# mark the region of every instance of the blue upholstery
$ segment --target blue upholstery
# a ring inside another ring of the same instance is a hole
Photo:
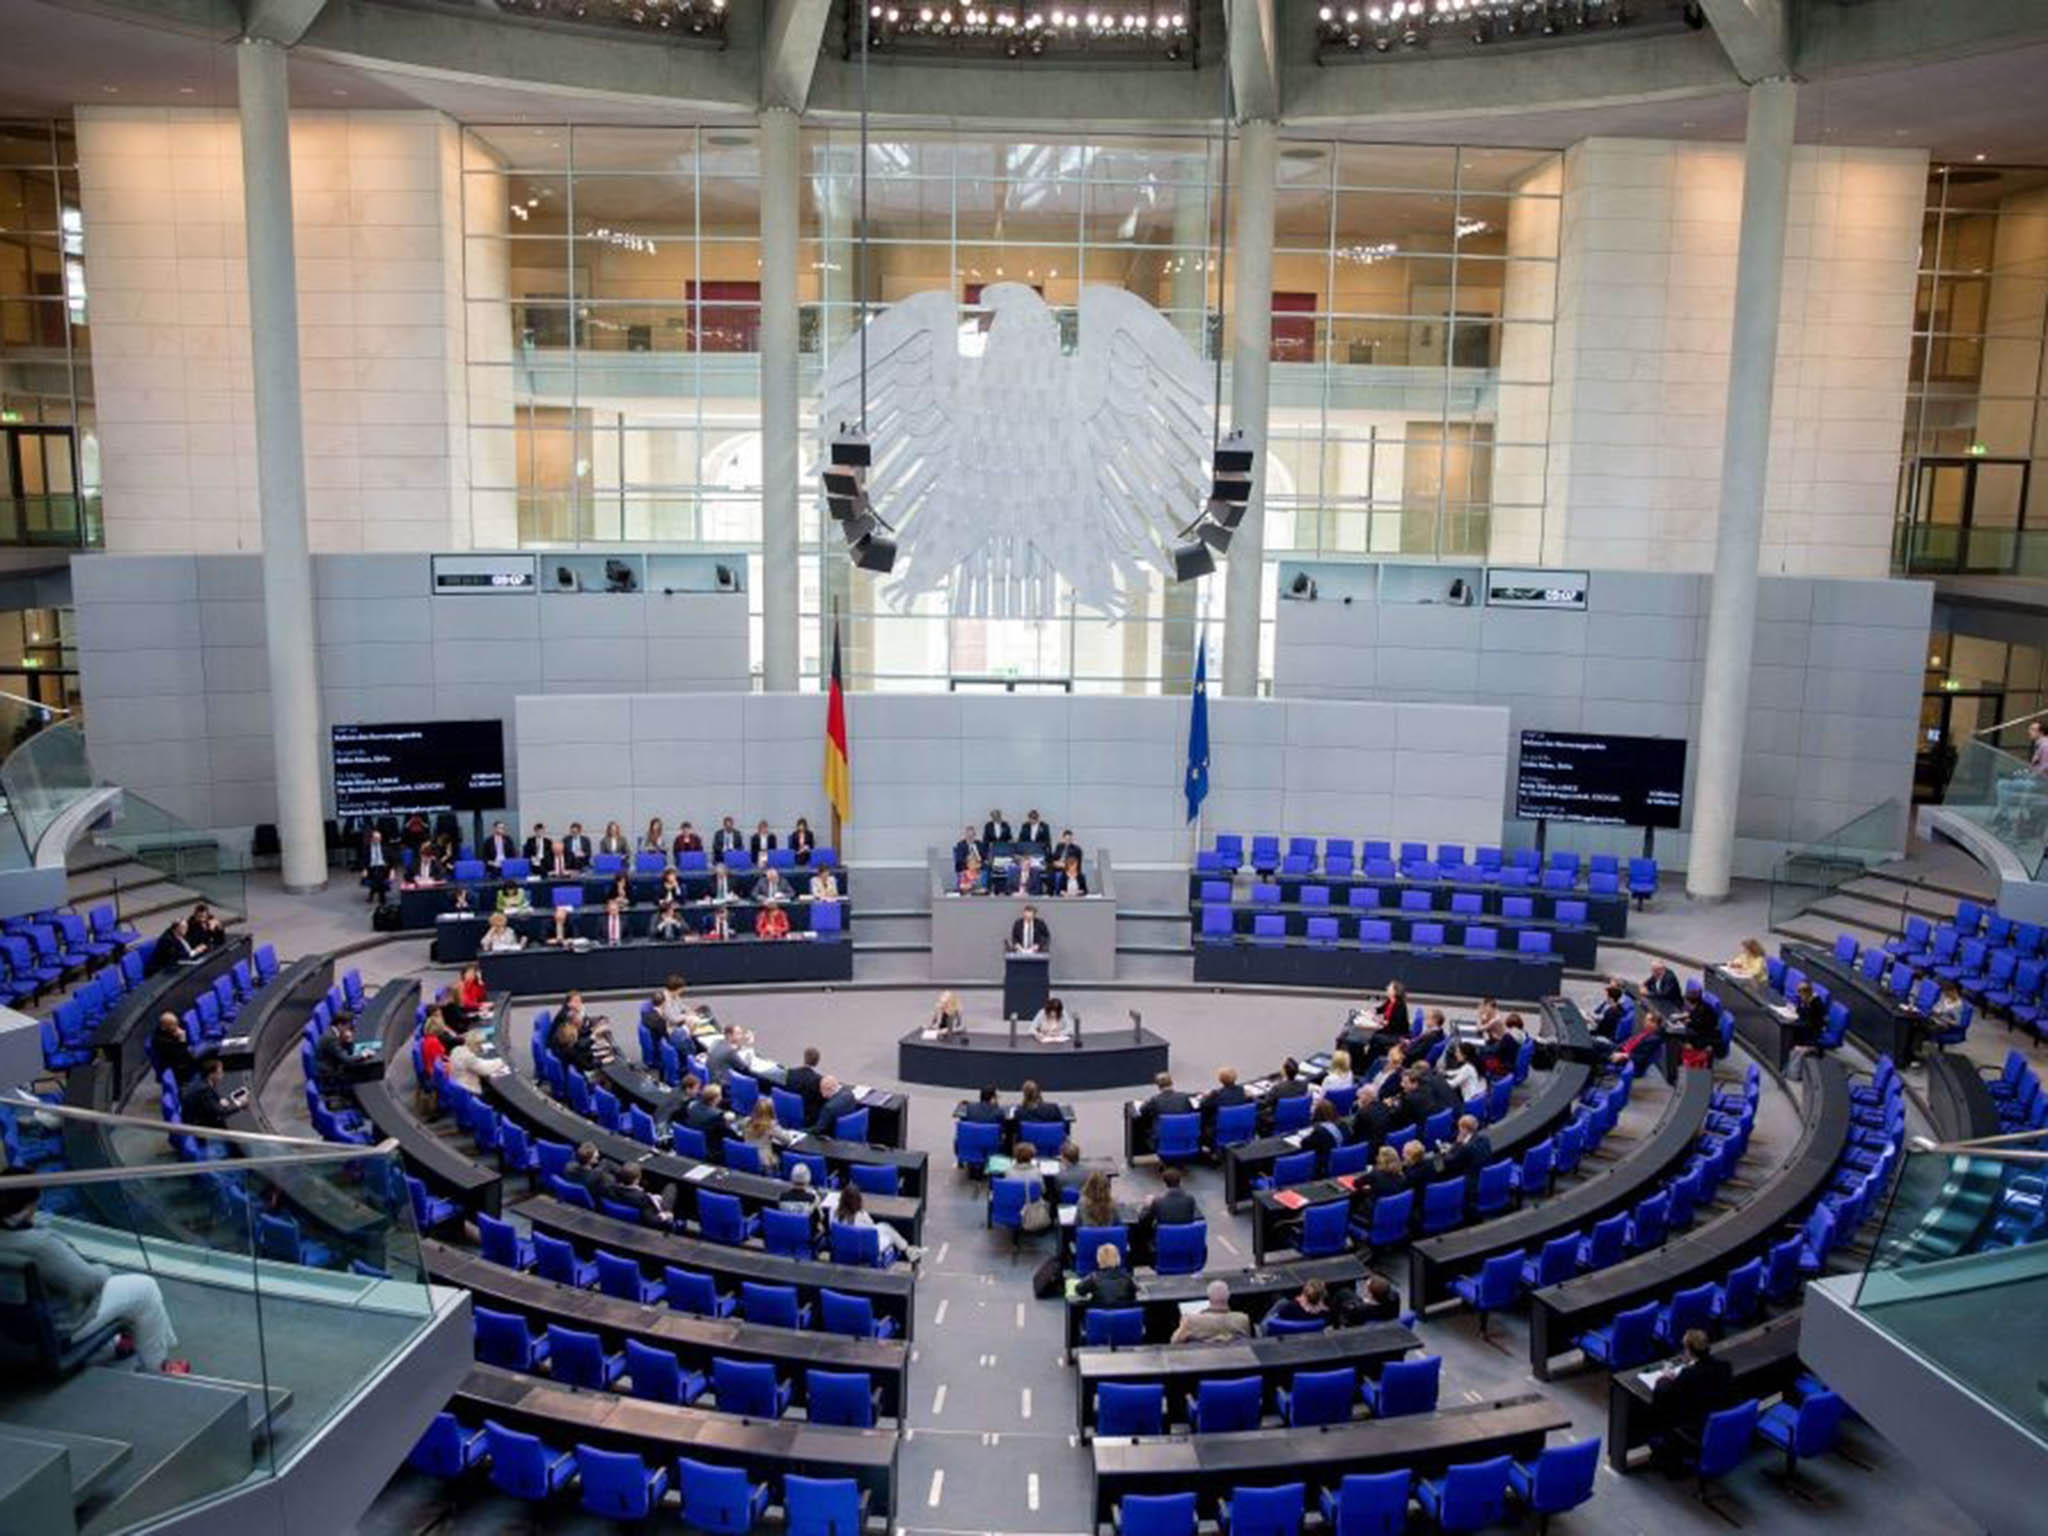
[[[1511,1307],[1519,1300],[1522,1292],[1521,1272],[1524,1256],[1518,1251],[1488,1257],[1476,1275],[1460,1277],[1452,1281],[1452,1290],[1479,1314],[1479,1332],[1485,1337],[1490,1312]]]
[[[810,1307],[800,1303],[796,1287],[743,1281],[741,1285],[739,1308],[741,1317],[748,1323],[795,1329],[809,1328],[811,1319]]]
[[[1160,1495],[1124,1495],[1116,1508],[1116,1522],[1124,1536],[1193,1536],[1196,1528],[1196,1494],[1190,1492]]]
[[[1305,1488],[1303,1483],[1296,1482],[1275,1486],[1234,1488],[1231,1497],[1218,1501],[1218,1527],[1224,1536],[1298,1536],[1304,1512]]]
[[[621,1523],[647,1519],[664,1497],[669,1483],[666,1467],[647,1468],[636,1453],[603,1451],[581,1443],[574,1448],[583,1510]]]
[[[869,1375],[863,1371],[841,1372],[811,1369],[805,1373],[805,1401],[809,1423],[853,1428],[875,1428],[877,1409],[877,1392]]]
[[[1570,1510],[1591,1500],[1595,1490],[1600,1444],[1598,1437],[1564,1445],[1545,1447],[1533,1462],[1514,1462],[1509,1471],[1509,1487],[1529,1512],[1544,1518]]]
[[[829,1288],[821,1288],[819,1294],[820,1327],[823,1331],[858,1338],[893,1338],[897,1332],[894,1319],[876,1317],[870,1297],[840,1292]]]
[[[1404,1469],[1374,1474],[1347,1474],[1335,1490],[1323,1488],[1319,1499],[1325,1527],[1334,1536],[1398,1536],[1405,1530],[1411,1490],[1411,1474]]]
[[[1262,1416],[1262,1384],[1257,1376],[1236,1378],[1202,1378],[1189,1407],[1190,1422],[1195,1433],[1219,1433],[1256,1429]]]
[[[736,1303],[732,1297],[719,1292],[711,1276],[666,1265],[663,1272],[663,1282],[667,1305],[673,1310],[713,1318],[728,1316],[734,1312]]]
[[[1144,1343],[1145,1320],[1143,1308],[1094,1308],[1089,1309],[1083,1320],[1083,1341],[1087,1346],[1102,1347],[1135,1346]]]
[[[1276,1401],[1279,1412],[1291,1429],[1349,1421],[1351,1405],[1357,1390],[1358,1373],[1354,1366],[1324,1370],[1296,1372],[1289,1385],[1277,1389]]]
[[[743,1469],[720,1467],[683,1457],[678,1464],[677,1486],[681,1494],[681,1517],[686,1524],[716,1536],[745,1536],[765,1515],[770,1491],[767,1483],[751,1483]]]
[[[1164,1386],[1158,1383],[1132,1384],[1104,1383],[1096,1389],[1096,1432],[1098,1436],[1158,1436],[1164,1432]]]
[[[1653,1301],[1619,1314],[1607,1324],[1580,1336],[1577,1342],[1589,1359],[1611,1371],[1621,1370],[1650,1360],[1657,1354],[1656,1323],[1659,1306]]]
[[[706,1382],[701,1373],[684,1370],[676,1354],[629,1338],[624,1343],[625,1371],[631,1383],[631,1395],[637,1398],[679,1406],[693,1402],[706,1390]]]
[[[623,1353],[606,1353],[598,1333],[572,1329],[551,1323],[546,1330],[551,1375],[557,1380],[590,1390],[606,1390],[623,1374],[625,1363]]]
[[[786,1520],[786,1536],[858,1536],[864,1525],[864,1498],[857,1482],[852,1478],[814,1479],[791,1473],[784,1477],[784,1500]]]
[[[1204,1221],[1182,1224],[1161,1225],[1156,1229],[1154,1268],[1163,1275],[1200,1273],[1206,1266],[1207,1252],[1207,1227]]]
[[[533,1435],[512,1431],[487,1418],[484,1425],[489,1456],[489,1480],[502,1491],[524,1500],[541,1501],[566,1485],[575,1472],[574,1454],[555,1451]]]
[[[791,1399],[791,1384],[777,1376],[775,1365],[767,1361],[740,1361],[714,1355],[712,1363],[712,1393],[718,1411],[768,1419],[779,1418],[788,1407]]]
[[[1442,1479],[1421,1479],[1417,1485],[1418,1501],[1442,1533],[1477,1531],[1499,1522],[1505,1517],[1510,1457],[1502,1456],[1478,1462],[1452,1465]]]
[[[449,1478],[461,1476],[481,1460],[488,1438],[483,1430],[468,1431],[450,1412],[442,1411],[437,1414],[407,1457],[408,1465],[430,1476]]]
[[[1389,1362],[1376,1378],[1368,1377],[1361,1383],[1361,1397],[1374,1417],[1387,1418],[1435,1412],[1438,1400],[1442,1362],[1439,1356],[1422,1356],[1414,1359]]]

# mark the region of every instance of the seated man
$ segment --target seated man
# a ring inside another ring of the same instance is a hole
[[[1202,1217],[1199,1205],[1183,1187],[1183,1176],[1180,1168],[1168,1166],[1160,1173],[1164,1189],[1147,1204],[1140,1218],[1140,1224],[1156,1228],[1163,1225],[1178,1226],[1200,1221]]]
[[[60,1340],[69,1341],[115,1321],[123,1325],[122,1342],[144,1370],[188,1375],[189,1363],[169,1356],[177,1340],[157,1281],[146,1275],[116,1273],[83,1257],[68,1241],[34,1221],[40,1192],[0,1178],[0,1265],[36,1272],[53,1328]]]
[[[641,1166],[635,1162],[622,1165],[614,1182],[606,1193],[605,1198],[615,1204],[632,1206],[638,1211],[640,1224],[665,1229],[672,1221],[662,1201],[643,1187]]]
[[[1660,1466],[1676,1471],[1698,1454],[1700,1436],[1707,1417],[1729,1404],[1733,1374],[1729,1365],[1712,1354],[1710,1337],[1703,1329],[1692,1329],[1683,1334],[1681,1362],[1661,1373],[1653,1389],[1653,1403],[1661,1412],[1668,1428],[1653,1440],[1654,1459]]]
[[[316,1083],[322,1096],[331,1100],[348,1096],[351,1077],[350,1067],[355,1041],[354,1020],[348,1016],[337,1019],[320,1038],[315,1050],[315,1071]]]
[[[206,1061],[196,1076],[186,1083],[180,1093],[180,1119],[188,1126],[217,1130],[228,1130],[228,1116],[246,1102],[246,1095],[240,1092],[229,1092],[225,1087],[225,1067],[219,1057],[213,1057]]]
[[[1110,1308],[1128,1307],[1135,1303],[1137,1296],[1135,1280],[1129,1271],[1123,1267],[1121,1253],[1115,1244],[1106,1242],[1097,1247],[1095,1271],[1078,1280],[1073,1287],[1073,1297],[1091,1306]]]
[[[1268,1087],[1260,1102],[1259,1122],[1262,1130],[1270,1131],[1280,1100],[1310,1096],[1310,1087],[1299,1075],[1299,1063],[1290,1055],[1283,1060],[1278,1078]]]
[[[598,1148],[594,1143],[586,1141],[578,1145],[570,1162],[564,1166],[561,1177],[564,1181],[582,1188],[591,1196],[593,1203],[602,1198],[608,1198],[613,1184],[613,1177],[606,1168]]]
[[[1170,1343],[1226,1343],[1248,1338],[1252,1331],[1248,1315],[1231,1309],[1228,1283],[1219,1279],[1210,1282],[1207,1288],[1207,1304],[1202,1310],[1184,1314],[1171,1338]]]
[[[837,1136],[839,1122],[859,1111],[861,1105],[851,1086],[842,1084],[834,1075],[827,1074],[819,1080],[820,1107],[810,1127],[811,1131],[824,1138]]]
[[[1135,1115],[1141,1138],[1148,1141],[1156,1136],[1156,1123],[1160,1116],[1193,1113],[1197,1107],[1193,1098],[1175,1088],[1170,1073],[1160,1072],[1154,1077],[1155,1093],[1140,1104]]]
[[[1368,1323],[1397,1321],[1401,1314],[1401,1299],[1398,1289],[1383,1275],[1373,1274],[1368,1277],[1362,1290],[1341,1299],[1334,1309],[1338,1326],[1352,1326]]]
[[[1291,1324],[1322,1322],[1327,1326],[1331,1320],[1325,1281],[1317,1278],[1308,1279],[1297,1293],[1280,1301],[1268,1315],[1268,1322],[1275,1320]]]
[[[1000,1104],[998,1090],[993,1086],[984,1086],[975,1101],[963,1104],[955,1115],[957,1119],[972,1123],[1002,1123],[1007,1117],[1007,1113]]]

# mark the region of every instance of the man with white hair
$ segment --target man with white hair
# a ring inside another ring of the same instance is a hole
[[[1231,1309],[1229,1288],[1226,1282],[1216,1279],[1207,1286],[1207,1304],[1204,1309],[1184,1315],[1171,1338],[1172,1343],[1223,1343],[1249,1338],[1251,1331],[1250,1320],[1246,1314]]]

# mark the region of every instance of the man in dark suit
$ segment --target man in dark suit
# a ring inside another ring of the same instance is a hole
[[[572,822],[565,837],[562,841],[561,854],[566,867],[572,872],[579,872],[589,867],[592,856],[592,845],[580,822]]]
[[[1035,845],[1040,858],[1044,858],[1051,845],[1051,835],[1049,825],[1041,818],[1037,809],[1030,809],[1017,831],[1017,842]]]
[[[1078,860],[1084,860],[1084,850],[1077,842],[1071,829],[1067,829],[1061,833],[1058,841],[1051,846],[1047,860],[1049,866],[1055,868],[1063,866],[1069,857]]]
[[[640,1224],[664,1229],[670,1225],[670,1216],[660,1201],[642,1186],[642,1168],[633,1162],[621,1166],[616,1177],[604,1194],[604,1198],[614,1204],[629,1206],[637,1211]]]
[[[1473,1177],[1484,1167],[1491,1155],[1490,1139],[1473,1116],[1467,1115],[1458,1119],[1456,1139],[1440,1154],[1439,1168],[1442,1177]]]
[[[703,1135],[710,1155],[716,1159],[729,1128],[728,1117],[722,1106],[722,1090],[716,1082],[704,1084],[686,1107],[683,1118],[685,1126]]]
[[[505,823],[501,820],[493,823],[492,829],[478,853],[490,874],[496,875],[506,859],[517,856],[518,848]]]
[[[1038,915],[1035,906],[1026,904],[1022,915],[1011,925],[1010,946],[1013,951],[1028,952],[1034,951],[1049,953],[1052,939],[1051,930]]]
[[[1203,1119],[1203,1128],[1205,1135],[1213,1130],[1217,1112],[1221,1109],[1250,1102],[1248,1092],[1239,1084],[1234,1067],[1225,1066],[1217,1071],[1217,1086],[1204,1095],[1200,1106]]]
[[[726,816],[713,836],[711,852],[714,859],[722,859],[723,855],[730,850],[743,848],[745,841],[743,834],[737,829],[732,816]]]
[[[1677,1005],[1682,1001],[1682,991],[1676,976],[1662,960],[1653,962],[1641,989],[1645,996],[1660,1004]]]
[[[801,1064],[787,1068],[782,1085],[785,1091],[797,1094],[803,1099],[803,1122],[807,1125],[816,1119],[824,1101],[821,1086],[823,1080],[818,1068],[820,1052],[817,1046],[808,1046],[803,1051]]]
[[[553,841],[546,833],[544,823],[536,822],[531,833],[522,845],[522,854],[536,871],[544,871],[552,861]]]
[[[999,809],[992,809],[982,831],[982,841],[985,849],[991,844],[1007,844],[1014,841],[1012,824],[1005,819]]]
[[[1734,1376],[1729,1365],[1712,1354],[1711,1342],[1705,1330],[1691,1329],[1683,1335],[1680,1365],[1662,1376],[1653,1389],[1653,1402],[1665,1419],[1666,1431],[1652,1442],[1656,1461],[1667,1468],[1678,1468],[1697,1452],[1705,1418],[1729,1404]]]
[[[839,1122],[858,1111],[861,1106],[851,1087],[842,1084],[828,1073],[820,1081],[821,1105],[810,1129],[820,1136],[831,1137],[836,1135]]]
[[[962,1105],[957,1115],[958,1120],[973,1123],[1002,1123],[1007,1117],[1007,1113],[1000,1104],[998,1090],[992,1085],[982,1087],[976,1100]]]
[[[363,883],[368,890],[368,900],[373,903],[384,900],[394,876],[395,857],[391,846],[387,844],[381,831],[373,827],[370,831],[362,852]]]
[[[344,1017],[336,1020],[321,1036],[315,1050],[315,1076],[318,1087],[323,1096],[335,1099],[348,1093],[355,1035],[353,1020]]]
[[[207,1060],[196,1075],[185,1084],[180,1094],[180,1119],[185,1125],[224,1131],[228,1127],[228,1115],[237,1107],[236,1096],[224,1090],[225,1069],[221,1060],[216,1057]]]
[[[956,873],[965,868],[968,862],[970,854],[979,854],[980,844],[971,826],[963,828],[962,838],[953,845],[953,866]]]
[[[605,1168],[599,1150],[594,1143],[585,1141],[578,1146],[573,1157],[564,1167],[561,1176],[565,1182],[581,1187],[589,1193],[593,1202],[608,1196],[612,1186],[612,1178]]]
[[[1283,1060],[1280,1075],[1268,1088],[1261,1100],[1260,1122],[1268,1131],[1272,1127],[1279,1102],[1284,1099],[1303,1097],[1310,1093],[1309,1085],[1300,1079],[1298,1062],[1291,1056]]]
[[[1156,1137],[1156,1124],[1161,1115],[1179,1115],[1196,1112],[1195,1102],[1189,1095],[1175,1088],[1170,1073],[1160,1071],[1155,1078],[1155,1093],[1141,1104],[1137,1112],[1137,1122],[1142,1137],[1148,1141]]]
[[[1169,1167],[1162,1171],[1163,1191],[1149,1202],[1141,1219],[1155,1228],[1162,1225],[1185,1225],[1202,1219],[1198,1203],[1182,1188],[1183,1176],[1179,1168]]]
[[[767,853],[775,851],[779,845],[777,836],[764,819],[748,840],[749,853],[754,863],[758,865],[764,863]]]
[[[1617,1040],[1625,1013],[1624,1000],[1625,992],[1620,980],[1611,980],[1606,986],[1603,998],[1593,1012],[1591,1026],[1595,1034],[1611,1041]]]

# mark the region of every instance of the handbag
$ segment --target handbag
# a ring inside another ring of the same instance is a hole
[[[1053,1223],[1053,1215],[1046,1201],[1042,1197],[1025,1203],[1019,1211],[1019,1229],[1025,1233],[1037,1233],[1049,1229]]]

